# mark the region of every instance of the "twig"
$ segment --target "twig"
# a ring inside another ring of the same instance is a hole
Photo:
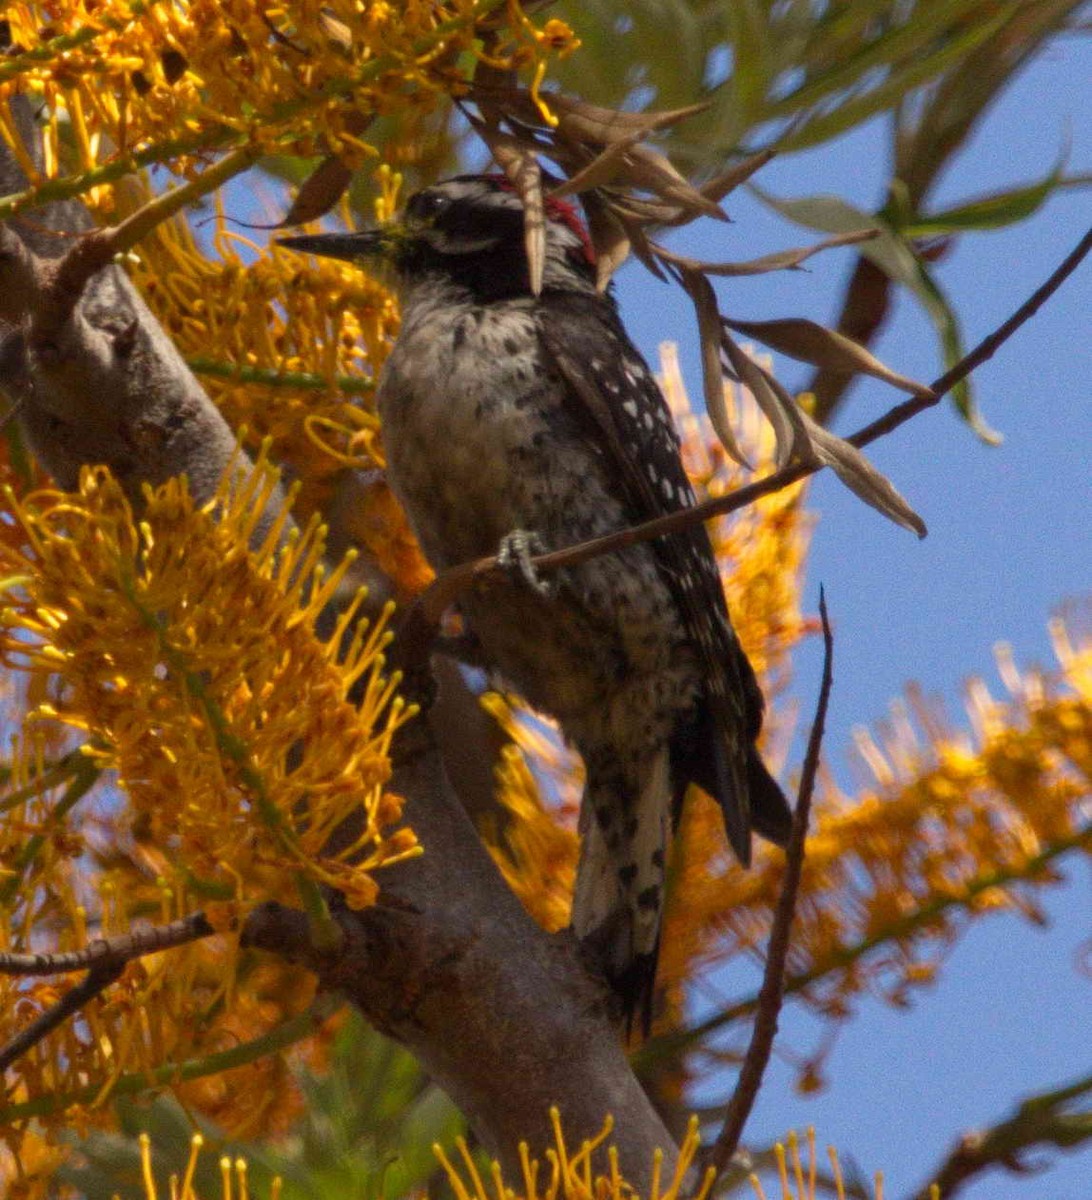
[[[928,902],[831,954],[821,964],[787,978],[784,995],[803,993],[834,972],[844,970],[885,944],[913,938],[918,932],[935,924],[942,915],[954,908],[971,908],[982,894],[1034,877],[1056,859],[1076,849],[1092,848],[1092,822],[1088,822],[1070,835],[1044,844],[1038,854],[1016,866],[1006,867],[981,874],[968,881],[960,892],[931,897]],[[691,1046],[706,1039],[713,1032],[747,1016],[759,1007],[760,993],[755,993],[731,1004],[691,1027],[664,1035],[646,1044],[634,1058],[639,1070],[650,1069],[663,1060],[679,1056]]]
[[[683,531],[699,523],[733,512],[803,479],[820,469],[818,463],[795,463],[731,493],[601,537],[533,557],[531,563],[537,571],[547,571],[574,566],[604,554],[614,552],[635,544]],[[931,385],[930,393],[901,403],[879,418],[846,439],[858,449],[880,438],[923,411],[936,405],[947,392],[995,353],[1046,302],[1092,250],[1092,228],[1044,283],[997,329]],[[443,614],[466,588],[500,568],[495,555],[455,566],[435,580],[416,602],[415,636],[420,620],[435,630]]]
[[[790,839],[786,851],[785,872],[776,908],[768,946],[767,958],[753,1031],[734,1092],[726,1110],[723,1126],[707,1157],[707,1164],[720,1176],[735,1154],[745,1125],[753,1108],[771,1052],[780,1013],[791,929],[802,872],[809,815],[833,678],[832,666],[833,640],[823,592],[820,588],[819,608],[824,640],[824,663],[816,713],[808,743]]]
[[[281,387],[328,392],[333,384],[340,393],[347,395],[369,395],[375,391],[375,380],[367,377],[344,374],[331,376],[316,372],[285,371],[275,368],[262,368],[240,363],[221,361],[199,356],[187,358],[187,365],[196,375],[228,380],[237,383],[255,383],[270,387]]]
[[[915,1200],[926,1200],[934,1183],[941,1198],[953,1196],[973,1178],[991,1167],[1000,1167],[1015,1173],[1029,1174],[1038,1168],[1021,1157],[1036,1146],[1073,1147],[1092,1139],[1092,1110],[1066,1112],[1065,1108],[1069,1101],[1092,1094],[1092,1074],[1069,1085],[1024,1100],[1010,1118],[987,1130],[965,1134],[932,1177],[931,1183],[916,1193]]]
[[[291,1046],[314,1033],[345,1002],[338,994],[325,994],[317,997],[307,1010],[257,1038],[208,1055],[181,1063],[169,1062],[149,1070],[140,1070],[120,1076],[109,1087],[110,1096],[135,1095],[153,1088],[221,1074],[234,1068],[254,1062]],[[58,1113],[77,1105],[90,1105],[103,1096],[104,1088],[100,1080],[68,1093],[39,1095],[0,1108],[0,1127],[7,1127],[17,1121]]]
[[[95,941],[82,950],[53,954],[0,954],[0,972],[13,975],[50,975],[89,967],[86,977],[75,985],[53,1006],[42,1013],[0,1049],[0,1071],[4,1070],[37,1044],[69,1017],[75,1014],[119,978],[128,962],[143,956],[205,938],[216,932],[203,913],[198,912],[168,925],[138,930],[127,934]]]
[[[900,404],[847,439],[857,447],[862,447],[890,432],[925,409],[934,406],[941,398],[979,366],[990,359],[1003,344],[1042,307],[1076,269],[1092,249],[1092,228],[1090,228],[1077,245],[1042,285],[996,330],[981,341],[975,348],[931,385],[934,397],[918,397]]]
[[[0,974],[27,976],[42,976],[114,965],[123,966],[134,959],[211,936],[216,932],[203,912],[198,912],[165,925],[139,929],[126,934],[97,939],[82,949],[68,952],[30,954],[0,953]]]
[[[74,986],[53,1006],[42,1013],[0,1049],[0,1071],[5,1070],[68,1018],[74,1014],[99,995],[120,976],[124,968],[119,964],[100,964],[91,969],[84,979]]]
[[[161,223],[249,167],[258,157],[257,147],[245,146],[235,150],[184,184],[161,193],[115,226],[91,231],[74,243],[70,250],[49,269],[50,278],[32,322],[31,342],[44,343],[55,340],[77,305],[90,278],[110,263],[116,256],[129,250]]]

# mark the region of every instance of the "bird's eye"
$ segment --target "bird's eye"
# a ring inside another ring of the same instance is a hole
[[[408,215],[417,219],[429,219],[434,218],[440,213],[447,208],[450,202],[448,198],[435,192],[425,191],[416,194],[409,202],[407,208]]]

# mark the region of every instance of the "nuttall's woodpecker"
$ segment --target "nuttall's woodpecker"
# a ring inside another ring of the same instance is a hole
[[[378,404],[391,485],[403,504],[428,561],[438,572],[501,548],[513,570],[468,591],[458,604],[484,665],[556,721],[587,767],[580,826],[583,836],[572,914],[574,931],[621,997],[628,1022],[638,1013],[647,1031],[664,901],[666,856],[685,790],[693,782],[719,801],[732,847],[742,864],[750,861],[752,830],[780,844],[788,838],[790,807],[756,751],[764,700],[731,625],[711,543],[703,526],[561,569],[540,584],[516,570],[528,549],[566,547],[694,503],[671,416],[653,375],[621,325],[614,298],[597,293],[594,252],[573,206],[548,199],[543,287],[537,297],[530,290],[521,201],[501,176],[461,176],[422,190],[408,200],[403,221],[373,231],[283,238],[289,248],[356,262],[387,260],[400,296],[403,324],[378,382]]]

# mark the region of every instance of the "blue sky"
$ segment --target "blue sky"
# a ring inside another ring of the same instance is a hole
[[[820,581],[825,585],[836,634],[836,681],[825,751],[837,775],[847,784],[851,728],[879,720],[907,682],[915,679],[959,718],[963,681],[979,674],[1002,696],[991,647],[1007,640],[1019,665],[1053,663],[1045,622],[1060,603],[1092,592],[1092,262],[1087,262],[1041,313],[976,374],[977,394],[987,420],[1006,439],[998,449],[985,446],[945,406],[916,419],[868,451],[925,519],[931,532],[923,543],[866,508],[827,473],[812,484],[811,505],[817,515],[806,594],[812,612]],[[1079,1078],[1092,1070],[1092,981],[1075,968],[1078,947],[1092,935],[1088,863],[1071,858],[1061,864],[1069,884],[1045,897],[1052,924],[1043,930],[1007,916],[984,920],[956,947],[935,988],[919,991],[909,1013],[864,999],[828,1061],[829,1090],[810,1100],[792,1093],[793,1070],[774,1064],[747,1135],[756,1145],[808,1124],[869,1174],[883,1168],[889,1197],[907,1197],[963,1131],[1004,1119],[1020,1097]],[[1016,82],[936,193],[936,208],[1043,176],[1069,140],[1071,173],[1092,171],[1092,44],[1074,37],[1055,44]],[[1074,190],[1054,198],[1024,225],[963,240],[938,270],[971,345],[1000,324],[1056,266],[1091,223],[1090,191]],[[764,188],[784,197],[833,193],[869,209],[881,203],[886,168],[882,131],[873,125],[822,149],[776,161],[760,176]],[[802,315],[831,320],[851,255],[839,252],[812,260],[811,270],[733,282],[721,291],[722,307],[743,318]],[[630,333],[653,362],[661,340],[678,340],[691,396],[701,391],[692,315],[685,300],[632,264],[620,277],[620,299]],[[745,258],[809,240],[806,232],[782,222],[743,196],[727,204],[736,224],[683,232],[671,245],[699,256]],[[1092,1147],[1074,1155],[1051,1155],[1052,1174],[1031,1179],[991,1172],[962,1193],[971,1200],[1085,1200],[1092,1191]],[[893,367],[925,381],[941,373],[935,336],[912,300],[903,296],[877,352]],[[846,434],[884,411],[898,396],[872,383],[857,386],[834,428]],[[820,665],[814,646],[798,655],[795,693],[805,714],[813,707]],[[781,1026],[785,1046],[811,1048],[818,1028],[791,1007]],[[778,364],[785,383],[801,385],[807,374],[792,364]],[[730,975],[721,982],[726,996],[744,992],[748,984]]]

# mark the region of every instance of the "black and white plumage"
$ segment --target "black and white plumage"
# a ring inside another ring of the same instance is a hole
[[[501,177],[466,175],[426,189],[409,200],[403,225],[366,233],[285,239],[295,249],[352,260],[385,258],[393,267],[402,305],[402,327],[379,381],[378,400],[390,480],[432,565],[438,571],[496,551],[515,530],[529,531],[549,550],[571,545],[694,503],[673,421],[651,371],[624,331],[613,298],[596,291],[593,253],[572,207],[549,201],[542,294],[531,295],[520,201]],[[741,863],[749,863],[752,829],[781,844],[789,835],[790,807],[755,750],[764,705],[754,674],[730,625],[717,565],[706,530],[701,526],[555,572],[540,590],[518,576],[481,584],[459,602],[488,668],[557,722],[585,761],[587,780],[581,818],[583,841],[572,914],[573,928],[621,996],[630,1021],[637,1011],[647,1029],[663,907],[666,863],[672,831],[687,786],[694,782],[720,801],[730,842]]]

